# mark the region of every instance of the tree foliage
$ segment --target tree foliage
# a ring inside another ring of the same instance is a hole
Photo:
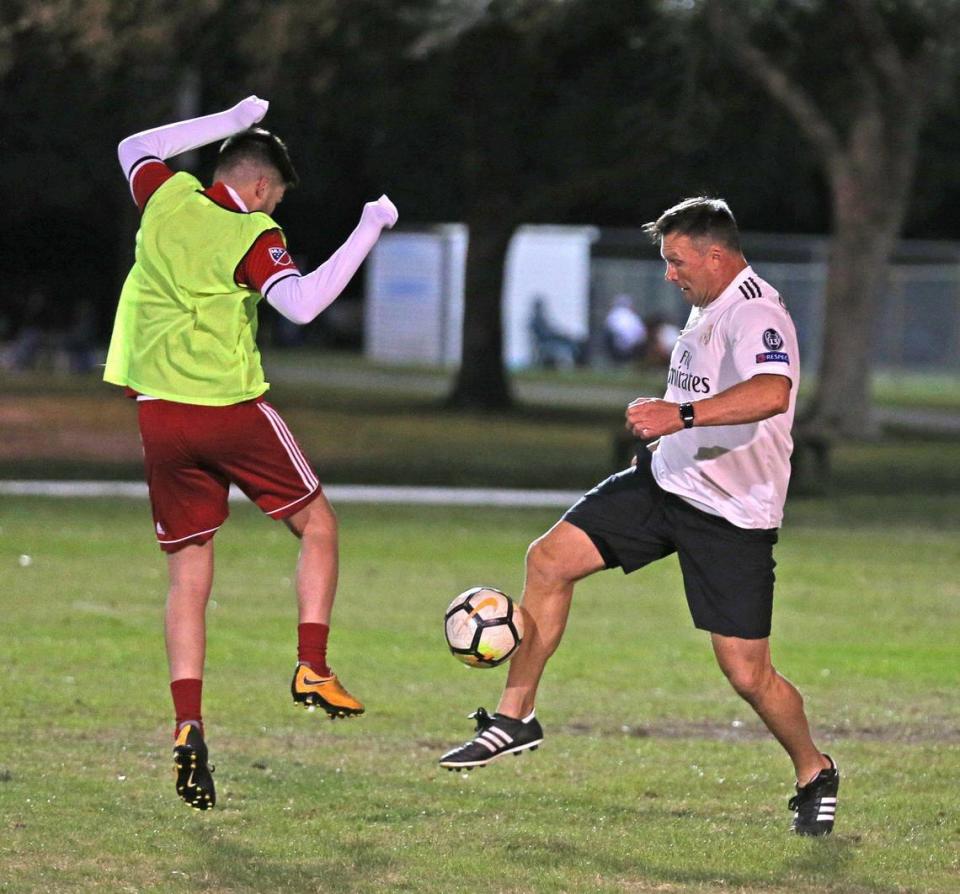
[[[947,53],[956,43],[955,4],[946,0],[795,0],[658,2],[654,0],[297,0],[195,0],[10,0],[0,8],[0,145],[4,153],[0,184],[14,195],[0,261],[15,294],[39,275],[27,259],[44,256],[46,285],[65,305],[80,292],[95,296],[108,326],[120,276],[129,261],[135,218],[114,156],[117,140],[186,112],[213,112],[252,92],[272,100],[268,125],[287,138],[304,183],[280,209],[294,251],[312,264],[323,259],[352,227],[363,201],[387,191],[400,207],[403,225],[465,220],[472,228],[464,361],[454,400],[494,408],[511,399],[501,357],[499,296],[505,247],[515,224],[561,222],[636,227],[683,196],[707,191],[728,197],[745,229],[784,232],[835,232],[837,248],[867,265],[844,264],[869,301],[831,297],[831,311],[860,325],[879,284],[869,279],[902,226],[912,235],[960,237],[960,170],[955,163],[957,144],[956,77]],[[883,236],[864,243],[839,236],[847,220],[882,223]],[[864,379],[863,355],[846,371],[825,370],[824,383]],[[852,332],[841,318],[829,330],[843,340]],[[840,214],[850,194],[863,196],[864,204]],[[196,159],[201,173],[209,173],[210,151]],[[834,345],[829,356],[849,357]]]
[[[825,303],[825,340],[817,390],[807,416],[808,427],[849,438],[872,433],[869,390],[873,311],[884,288],[887,263],[906,219],[916,172],[921,131],[934,102],[951,87],[956,40],[960,34],[960,11],[955,4],[916,0],[881,3],[864,0],[745,4],[706,0],[702,11],[717,44],[788,113],[815,154],[825,174],[831,202],[831,244]]]

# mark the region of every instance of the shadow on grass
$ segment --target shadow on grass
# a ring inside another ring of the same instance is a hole
[[[623,890],[675,890],[675,886],[691,886],[761,893],[830,891],[845,894],[896,894],[904,889],[895,885],[849,878],[859,839],[838,837],[804,841],[791,835],[784,844],[785,851],[801,846],[805,853],[787,859],[778,867],[771,865],[768,872],[731,871],[724,863],[723,850],[716,847],[717,838],[713,831],[668,835],[664,851],[679,844],[683,849],[682,859],[687,865],[682,869],[673,869],[636,856],[604,853],[561,836],[538,837],[522,836],[512,838],[508,848],[517,863],[514,873],[536,864],[543,868],[543,891],[577,890],[568,886],[575,880],[585,882],[592,876]],[[692,815],[692,811],[662,810],[633,812],[634,820],[660,830],[676,824],[678,818]]]
[[[263,892],[279,891],[354,892],[376,890],[417,891],[416,885],[405,882],[399,873],[394,871],[397,861],[381,847],[362,839],[361,835],[343,835],[343,841],[337,843],[338,857],[322,859],[314,858],[289,859],[267,856],[243,845],[216,827],[200,826],[196,832],[198,849],[202,851],[202,864],[185,871],[191,879],[202,880],[202,887],[210,890]],[[298,824],[297,816],[291,815],[288,822]],[[332,844],[328,840],[321,843],[328,849]]]

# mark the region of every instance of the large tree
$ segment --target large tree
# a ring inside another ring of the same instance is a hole
[[[661,32],[653,0],[608,0],[603,5],[587,0],[451,0],[440,8],[426,46],[435,86],[449,122],[441,151],[455,160],[455,211],[469,226],[462,360],[448,404],[489,410],[509,406],[513,400],[503,361],[501,302],[505,255],[516,226],[529,223],[596,222],[606,206],[626,205],[634,216],[642,178],[667,166],[657,161],[657,147],[667,143],[672,126],[657,108],[676,79],[668,60],[674,48],[669,35]]]
[[[703,11],[717,47],[789,114],[803,138],[812,146],[827,180],[832,207],[831,238],[825,298],[824,340],[816,392],[803,417],[808,429],[846,437],[860,437],[874,432],[870,395],[873,318],[885,285],[888,262],[905,220],[915,177],[920,133],[934,103],[955,76],[951,65],[960,31],[960,5],[950,0],[791,0],[773,3],[737,0],[704,0]]]

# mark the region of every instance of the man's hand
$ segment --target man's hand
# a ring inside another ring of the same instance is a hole
[[[376,202],[365,203],[362,214],[362,221],[371,222],[382,228],[392,228],[398,220],[398,210],[386,195],[382,195]]]
[[[242,100],[228,111],[233,115],[238,127],[238,131],[245,130],[263,119],[269,109],[269,101],[253,95]]]
[[[637,398],[629,404],[625,413],[627,430],[636,437],[646,441],[677,432],[683,428],[683,423],[680,417],[678,404],[655,398]]]

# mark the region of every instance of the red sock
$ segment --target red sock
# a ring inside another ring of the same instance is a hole
[[[309,666],[314,672],[323,676],[330,676],[331,672],[326,662],[326,653],[329,625],[317,623],[300,623],[298,627],[298,661]]]
[[[170,685],[175,710],[176,722],[175,735],[185,721],[195,721],[203,734],[203,727],[201,709],[202,683],[200,679],[183,678],[173,681]]]

